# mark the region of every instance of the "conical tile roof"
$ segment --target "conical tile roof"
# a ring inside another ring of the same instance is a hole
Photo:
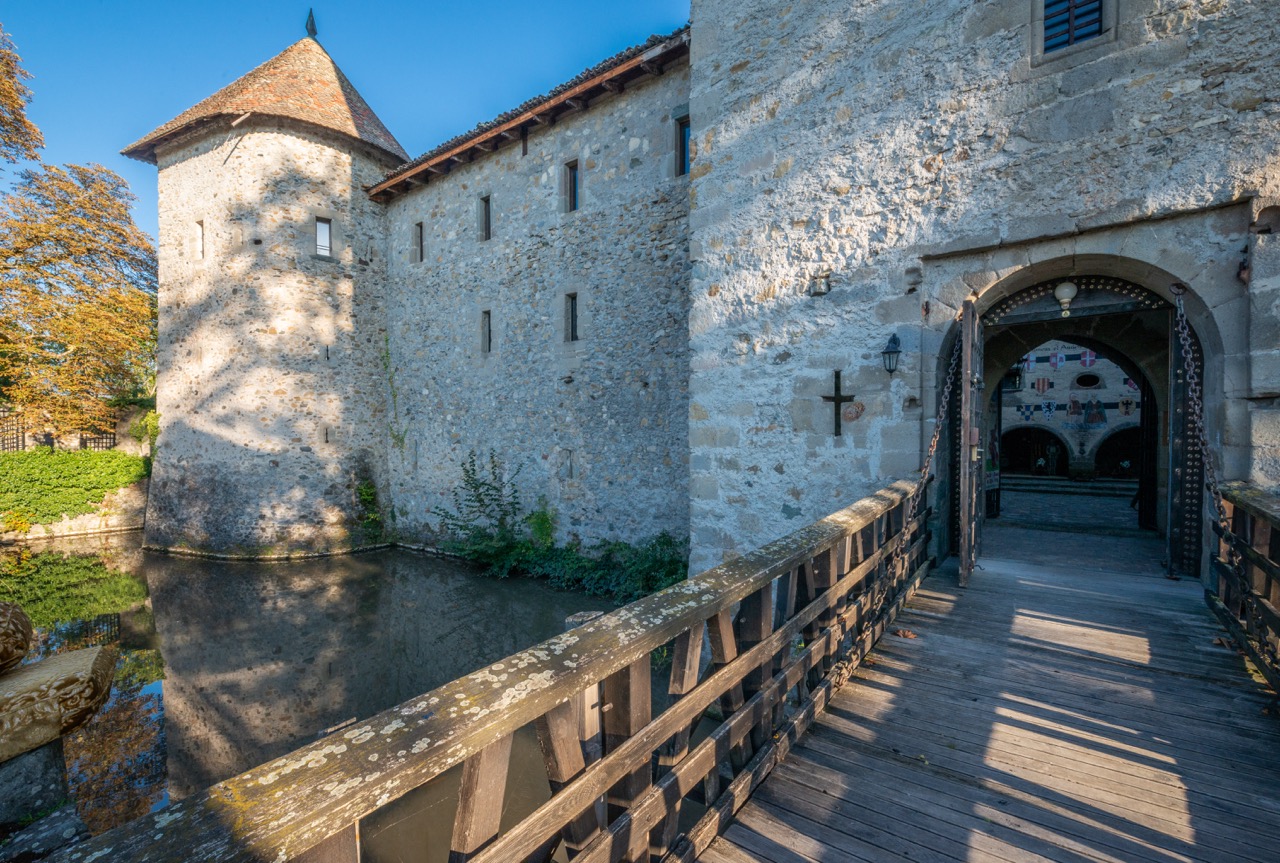
[[[407,161],[408,155],[317,41],[311,38],[305,38],[123,150],[124,155],[154,164],[156,146],[177,133],[221,117],[238,117],[248,114],[289,118],[338,132],[374,146],[402,162]]]

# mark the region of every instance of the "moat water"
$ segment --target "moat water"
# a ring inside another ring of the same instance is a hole
[[[283,563],[241,563],[176,557],[141,551],[139,533],[32,545],[20,576],[64,579],[69,562],[75,564],[77,589],[95,613],[53,622],[79,601],[70,596],[45,608],[35,650],[26,659],[97,644],[117,643],[121,657],[111,699],[96,717],[65,741],[72,799],[92,832],[99,833],[293,750],[354,719],[367,717],[562,631],[567,615],[608,606],[601,600],[559,591],[527,579],[493,580],[451,561],[401,550]],[[456,777],[447,776],[365,821],[362,831],[365,861],[446,859]],[[518,735],[507,809],[529,811],[549,794],[535,741],[529,733]],[[102,613],[104,602],[130,605]]]

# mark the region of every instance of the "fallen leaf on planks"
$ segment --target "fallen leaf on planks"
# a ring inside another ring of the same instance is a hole
[[[902,628],[893,631],[894,635],[901,638],[913,639],[918,638],[917,634],[910,630]]]

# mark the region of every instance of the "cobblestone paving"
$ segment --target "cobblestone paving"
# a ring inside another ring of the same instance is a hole
[[[1083,571],[1153,575],[1163,575],[1166,550],[1164,539],[1153,532],[1143,531],[1132,536],[1099,535],[1076,532],[1039,530],[1005,524],[1000,520],[990,520],[984,525],[981,565],[984,559],[1018,561],[1041,566],[1061,566],[1066,563],[1077,572]]]
[[[1000,517],[987,519],[983,529],[983,557],[1058,566],[1067,561],[1079,570],[1118,571],[1146,574],[1163,574],[1167,550],[1164,538],[1155,532],[1138,529],[1136,509],[1131,508],[1127,498],[1101,495],[1006,491],[1002,493]]]
[[[1138,528],[1137,510],[1130,506],[1130,498],[1082,494],[1059,494],[1040,492],[1004,491],[1001,495],[1000,516],[988,522],[1047,530],[1061,530],[1087,532],[1099,531],[1148,534]]]

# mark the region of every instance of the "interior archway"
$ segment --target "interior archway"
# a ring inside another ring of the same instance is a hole
[[[1141,429],[1136,425],[1114,430],[1096,446],[1092,454],[1096,475],[1101,477],[1132,478],[1136,476],[1141,457],[1142,441]]]
[[[1001,436],[1000,467],[1002,475],[1050,476],[1067,478],[1069,460],[1068,456],[1069,446],[1061,437],[1052,431],[1038,426],[1028,424],[1003,429]]]

